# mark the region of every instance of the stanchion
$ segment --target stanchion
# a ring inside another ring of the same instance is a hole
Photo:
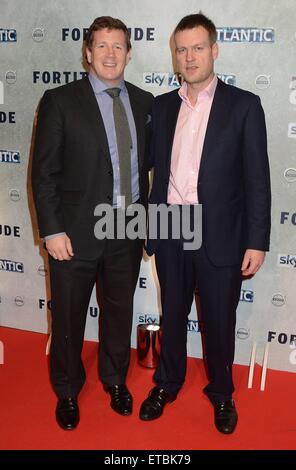
[[[261,376],[260,391],[264,391],[265,389],[266,378],[267,366],[269,351],[269,343],[267,342],[264,349],[264,354],[262,366]],[[248,384],[248,388],[252,388],[253,386],[253,379],[255,363],[257,350],[257,346],[256,342],[253,342],[252,350],[251,354],[249,370]]]

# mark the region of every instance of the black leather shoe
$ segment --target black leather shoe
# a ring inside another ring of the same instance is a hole
[[[177,397],[169,395],[164,389],[158,387],[154,387],[150,392],[148,396],[141,405],[140,412],[139,416],[141,420],[148,421],[153,420],[158,418],[162,415],[165,405],[174,401]]]
[[[234,402],[231,398],[230,400],[224,401],[219,402],[214,405],[215,419],[215,425],[219,432],[226,434],[232,433],[235,429],[237,423],[238,417]]]
[[[56,410],[56,418],[57,422],[62,429],[67,430],[72,430],[76,428],[79,422],[80,417],[79,416],[79,409],[76,398],[68,397],[70,398],[63,398],[58,399]]]
[[[106,391],[110,394],[111,400],[110,405],[112,409],[116,412],[121,415],[127,416],[132,413],[132,406],[133,400],[132,396],[124,383],[123,384],[110,386],[105,387]]]

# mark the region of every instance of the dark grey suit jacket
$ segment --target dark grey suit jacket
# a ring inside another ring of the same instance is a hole
[[[113,173],[106,132],[96,98],[88,78],[83,79],[45,92],[39,107],[32,170],[32,185],[41,237],[64,231],[70,237],[75,255],[83,259],[91,259],[97,256],[98,252],[103,246],[103,242],[96,239],[94,235],[95,218],[94,211],[97,204],[104,203],[112,204],[113,196]],[[136,127],[138,151],[140,202],[147,205],[148,183],[148,148],[151,122],[151,110],[153,95],[127,82],[126,84]]]

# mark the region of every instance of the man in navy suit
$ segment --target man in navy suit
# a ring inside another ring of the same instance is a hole
[[[270,224],[270,183],[265,120],[259,97],[251,93],[223,83],[214,73],[214,62],[218,55],[217,35],[215,26],[211,20],[200,13],[184,17],[173,31],[177,63],[184,80],[181,89],[156,97],[152,115],[152,156],[154,163],[154,177],[150,203],[193,208],[197,204],[202,204],[202,246],[193,250],[184,249],[182,237],[176,240],[172,236],[167,239],[148,239],[147,250],[149,255],[155,254],[156,264],[161,290],[163,335],[160,361],[154,376],[155,386],[141,406],[140,418],[147,421],[160,417],[166,404],[175,400],[185,378],[186,367],[187,318],[190,312],[195,290],[199,291],[205,337],[205,356],[207,360],[209,382],[204,391],[214,406],[215,425],[221,433],[230,433],[234,431],[237,421],[237,413],[232,396],[234,389],[232,377],[232,367],[234,356],[236,310],[240,295],[242,276],[250,276],[256,273],[264,261],[265,253],[269,248]]]
[[[50,360],[51,380],[58,399],[56,411],[58,425],[67,431],[77,427],[79,420],[78,396],[85,382],[85,372],[81,357],[87,310],[92,290],[98,277],[100,288],[100,360],[99,375],[111,398],[111,408],[120,415],[130,415],[132,411],[132,396],[126,386],[126,378],[129,365],[134,293],[139,272],[142,255],[142,242],[139,238],[132,240],[127,238],[99,239],[95,237],[95,209],[99,204],[110,205],[115,220],[119,213],[121,197],[127,194],[132,203],[139,202],[146,207],[148,196],[148,163],[147,142],[150,135],[152,95],[124,80],[124,71],[131,57],[131,44],[128,29],[122,21],[108,16],[97,17],[90,27],[86,39],[86,57],[91,71],[86,78],[45,92],[39,107],[32,175],[33,190],[41,237],[45,239],[49,257],[52,303],[52,336]],[[127,143],[124,153],[120,152],[116,124],[125,120],[125,132],[118,133]],[[116,119],[113,105],[118,96],[122,119]]]

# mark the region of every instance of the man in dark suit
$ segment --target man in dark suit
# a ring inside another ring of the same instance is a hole
[[[140,239],[96,238],[94,231],[96,220],[94,213],[96,206],[110,203],[116,220],[124,196],[133,203],[147,204],[148,184],[148,163],[145,155],[151,119],[150,113],[153,96],[124,80],[124,70],[131,57],[131,46],[129,33],[126,27],[120,20],[109,17],[98,17],[90,27],[86,39],[86,56],[90,69],[88,77],[55,89],[45,92],[39,107],[32,175],[33,190],[41,237],[44,238],[49,255],[52,301],[52,337],[50,359],[52,384],[58,398],[56,413],[57,422],[64,429],[73,429],[78,425],[79,419],[78,395],[85,381],[85,373],[81,357],[87,310],[92,290],[98,277],[101,301],[100,318],[100,358],[99,375],[111,398],[111,407],[120,415],[129,415],[132,411],[132,397],[126,386],[126,377],[129,364],[134,292],[138,276],[142,254],[142,243]],[[120,109],[121,117],[115,116],[115,98]],[[123,153],[122,139],[128,145],[127,152]],[[119,134],[116,125],[121,125]]]
[[[195,288],[199,291],[205,337],[205,353],[208,368],[209,382],[204,391],[214,406],[215,425],[221,433],[230,433],[234,431],[237,421],[237,414],[232,395],[234,389],[232,377],[232,367],[234,356],[236,309],[240,295],[242,276],[253,276],[263,263],[265,254],[269,247],[270,221],[270,183],[265,120],[259,98],[254,94],[225,84],[218,79],[213,70],[214,62],[218,55],[216,27],[211,20],[200,13],[184,17],[174,31],[177,63],[185,81],[180,89],[157,97],[152,111],[152,156],[154,160],[154,178],[150,201],[153,205],[163,203],[180,207],[202,204],[202,243],[199,249],[184,249],[182,237],[178,239],[149,239],[147,246],[148,255],[155,253],[157,271],[160,283],[162,306],[162,341],[160,361],[154,376],[156,385],[141,406],[140,415],[141,420],[151,420],[160,417],[166,404],[175,399],[185,379],[186,363],[187,319],[192,304]]]

